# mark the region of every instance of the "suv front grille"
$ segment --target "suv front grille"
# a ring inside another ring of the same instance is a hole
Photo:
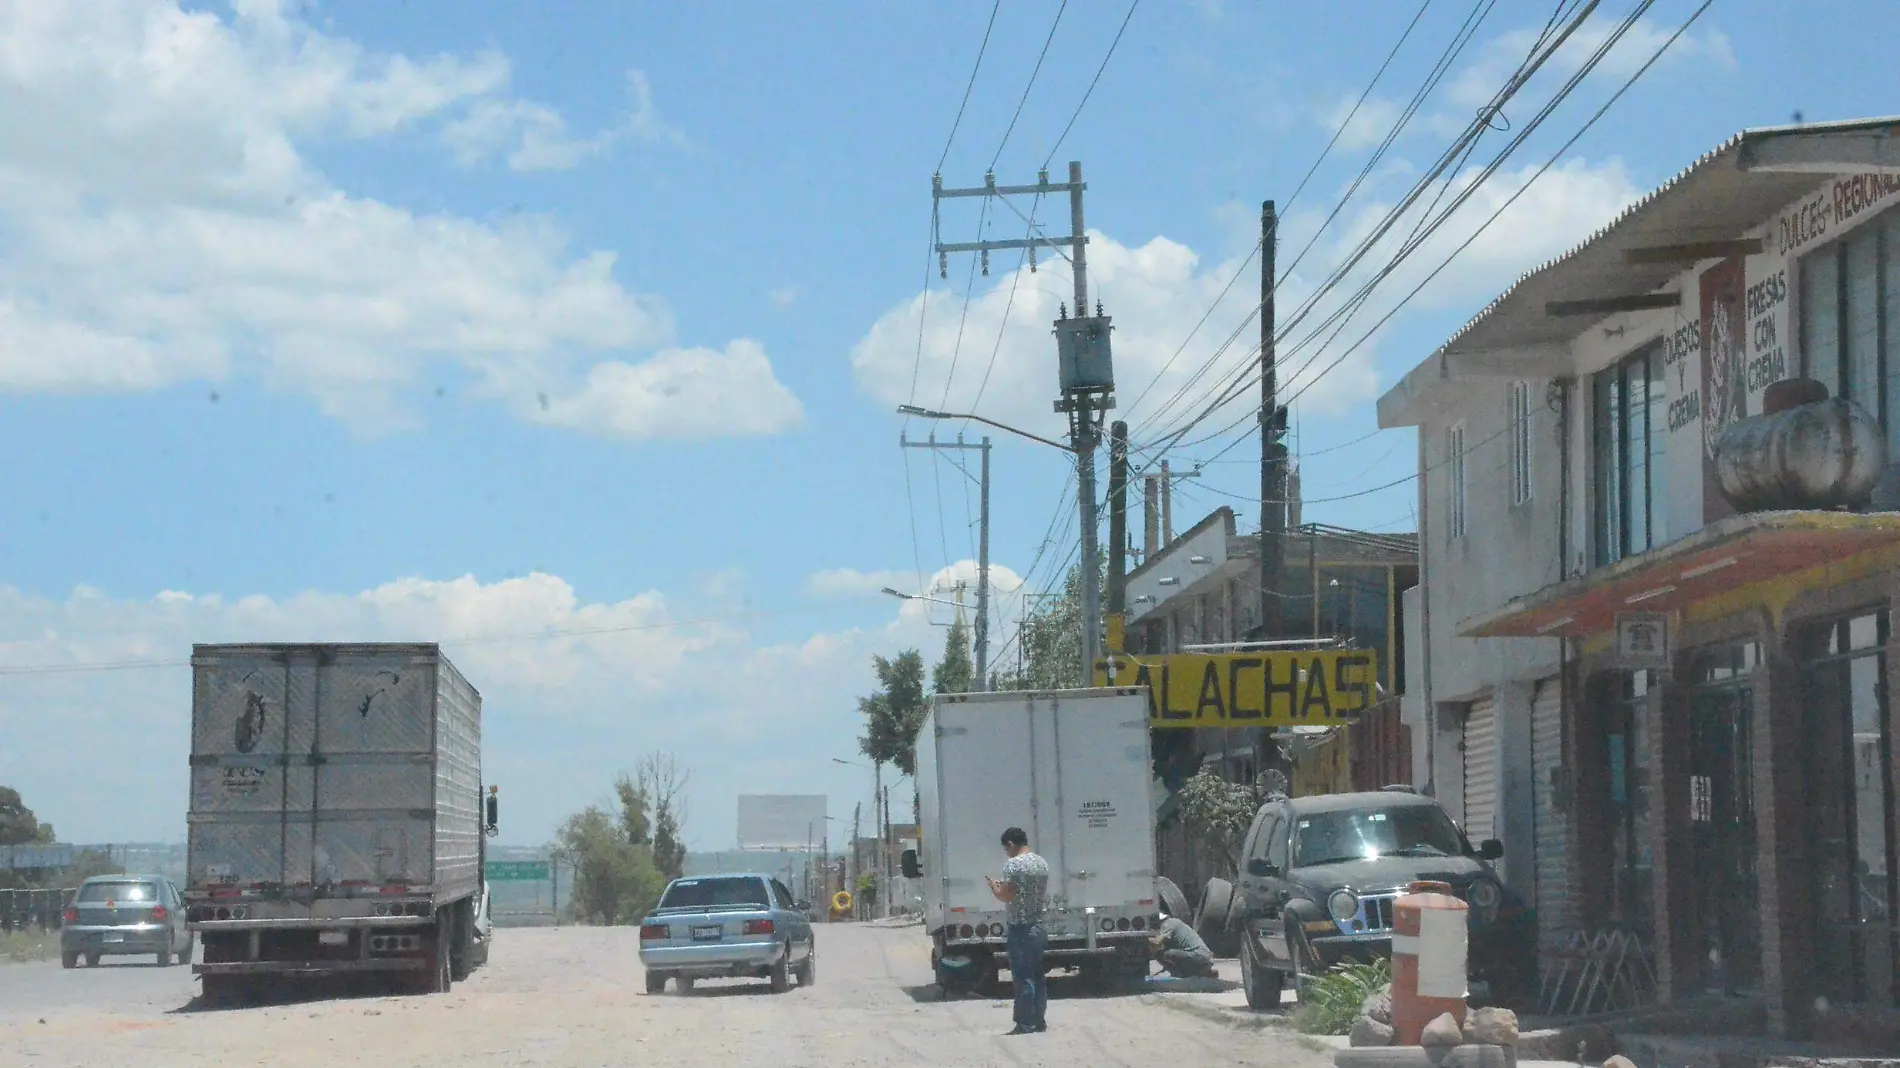
[[[1396,896],[1383,896],[1379,897],[1361,898],[1362,910],[1367,931],[1382,931],[1392,929],[1394,921],[1393,908]]]

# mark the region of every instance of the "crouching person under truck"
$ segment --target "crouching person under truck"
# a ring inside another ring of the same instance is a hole
[[[1148,940],[1153,957],[1169,975],[1178,978],[1206,978],[1216,976],[1215,956],[1205,942],[1191,926],[1177,917],[1162,914],[1159,932]]]

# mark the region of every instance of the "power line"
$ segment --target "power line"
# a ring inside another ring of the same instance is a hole
[[[1493,224],[1592,128],[1699,18],[1714,1],[1705,0],[1689,17],[1616,92],[1501,205],[1435,269],[1364,334],[1296,392],[1295,399],[1321,377],[1344,361],[1414,298]],[[1650,5],[1646,3],[1639,8],[1639,13]]]
[[[996,0],[992,8],[973,67],[936,170],[941,172],[949,153],[967,106],[985,54],[1000,6],[1001,0]]]
[[[1548,26],[1533,45],[1525,61],[1459,137],[1442,153],[1437,162],[1385,216],[1371,234],[1357,244],[1353,250],[1301,304],[1276,333],[1278,339],[1284,339],[1328,296],[1419,200],[1460,158],[1467,158],[1484,131],[1491,128],[1492,119],[1583,23],[1597,6],[1599,0],[1588,0],[1588,4],[1553,41]],[[1473,10],[1451,46],[1436,65],[1427,80],[1373,157],[1321,227],[1321,232],[1333,221],[1369,175],[1372,168],[1450,69],[1451,64],[1475,34],[1479,25],[1497,1],[1489,0]],[[1250,369],[1242,362],[1229,377],[1230,386],[1218,387],[1209,393],[1219,398],[1174,435],[1177,441],[1190,428],[1230,401],[1238,392],[1247,388],[1247,382],[1235,382]],[[1380,274],[1352,300],[1335,312],[1315,333],[1322,333],[1343,314],[1351,314],[1389,270]],[[1177,395],[1181,396],[1225,351],[1224,345]],[[1317,242],[1317,233],[1295,259],[1296,265]],[[1144,422],[1144,427],[1174,405],[1172,401]],[[1241,325],[1242,330],[1259,311],[1258,304]],[[1300,349],[1304,343],[1292,347],[1287,354]],[[1276,286],[1288,276],[1283,273]]]
[[[1131,20],[1141,0],[1133,0],[1130,5],[1119,28],[1093,78],[1060,135],[1056,140],[1042,166],[1045,170],[1053,160],[1089,101]]]
[[[1031,74],[989,167],[992,173],[1004,150],[1028,99],[1061,21],[1067,5],[1068,0],[1062,0]]]
[[[1450,206],[1432,216],[1432,211],[1443,198],[1445,187],[1441,187],[1437,196],[1390,262],[1359,288],[1355,294],[1298,342],[1287,348],[1288,355],[1307,348],[1330,328],[1335,337],[1362,308],[1376,288],[1446,223],[1459,207],[1469,199],[1575,89],[1654,0],[1645,0],[1567,83],[1474,180],[1467,184]],[[1592,0],[1556,38],[1546,43],[1541,39],[1526,62],[1498,93],[1460,140],[1464,147],[1456,144],[1442,156],[1439,163],[1382,222],[1379,226],[1329,278],[1323,290],[1304,302],[1281,336],[1312,310],[1320,296],[1343,281],[1345,276],[1399,220],[1401,212],[1417,202],[1429,182],[1436,183],[1458,151],[1468,158],[1476,135],[1489,126],[1489,120],[1568,39],[1597,7],[1597,0]],[[1175,435],[1177,441],[1189,429],[1229,402],[1258,377],[1256,373],[1227,390]],[[1343,356],[1298,387],[1287,403],[1291,403],[1343,360]],[[1325,347],[1323,343],[1305,363],[1288,375],[1289,383],[1297,380],[1317,363]],[[1204,441],[1220,437],[1255,415],[1249,414]],[[1381,326],[1392,317],[1390,313],[1379,321]],[[1246,367],[1238,369],[1244,375]]]

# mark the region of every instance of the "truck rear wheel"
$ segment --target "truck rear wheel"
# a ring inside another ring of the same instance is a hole
[[[473,957],[473,899],[457,903],[450,911],[452,935],[451,968],[451,978],[455,981],[466,981],[473,972],[475,964]]]

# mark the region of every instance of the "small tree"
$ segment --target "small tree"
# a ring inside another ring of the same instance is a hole
[[[51,824],[39,822],[33,811],[24,805],[22,797],[15,788],[0,786],[0,845],[47,844],[55,841],[54,830]]]
[[[684,792],[689,776],[671,753],[653,753],[643,759],[637,771],[640,793],[649,805],[652,816],[652,851],[654,864],[661,876],[669,881],[681,877],[687,850],[683,838],[686,809]]]
[[[972,656],[970,631],[960,615],[949,629],[943,656],[932,672],[932,689],[938,694],[970,692],[975,687],[976,677]]]
[[[920,653],[913,649],[902,651],[894,660],[875,655],[873,662],[881,690],[859,701],[860,712],[865,716],[866,730],[859,740],[860,752],[878,764],[894,764],[904,776],[914,774],[915,741],[925,714],[924,671]]]
[[[1222,858],[1229,878],[1238,874],[1240,864],[1239,849],[1263,799],[1260,789],[1256,785],[1229,783],[1209,771],[1203,770],[1190,778],[1177,796],[1180,818],[1188,831]]]

